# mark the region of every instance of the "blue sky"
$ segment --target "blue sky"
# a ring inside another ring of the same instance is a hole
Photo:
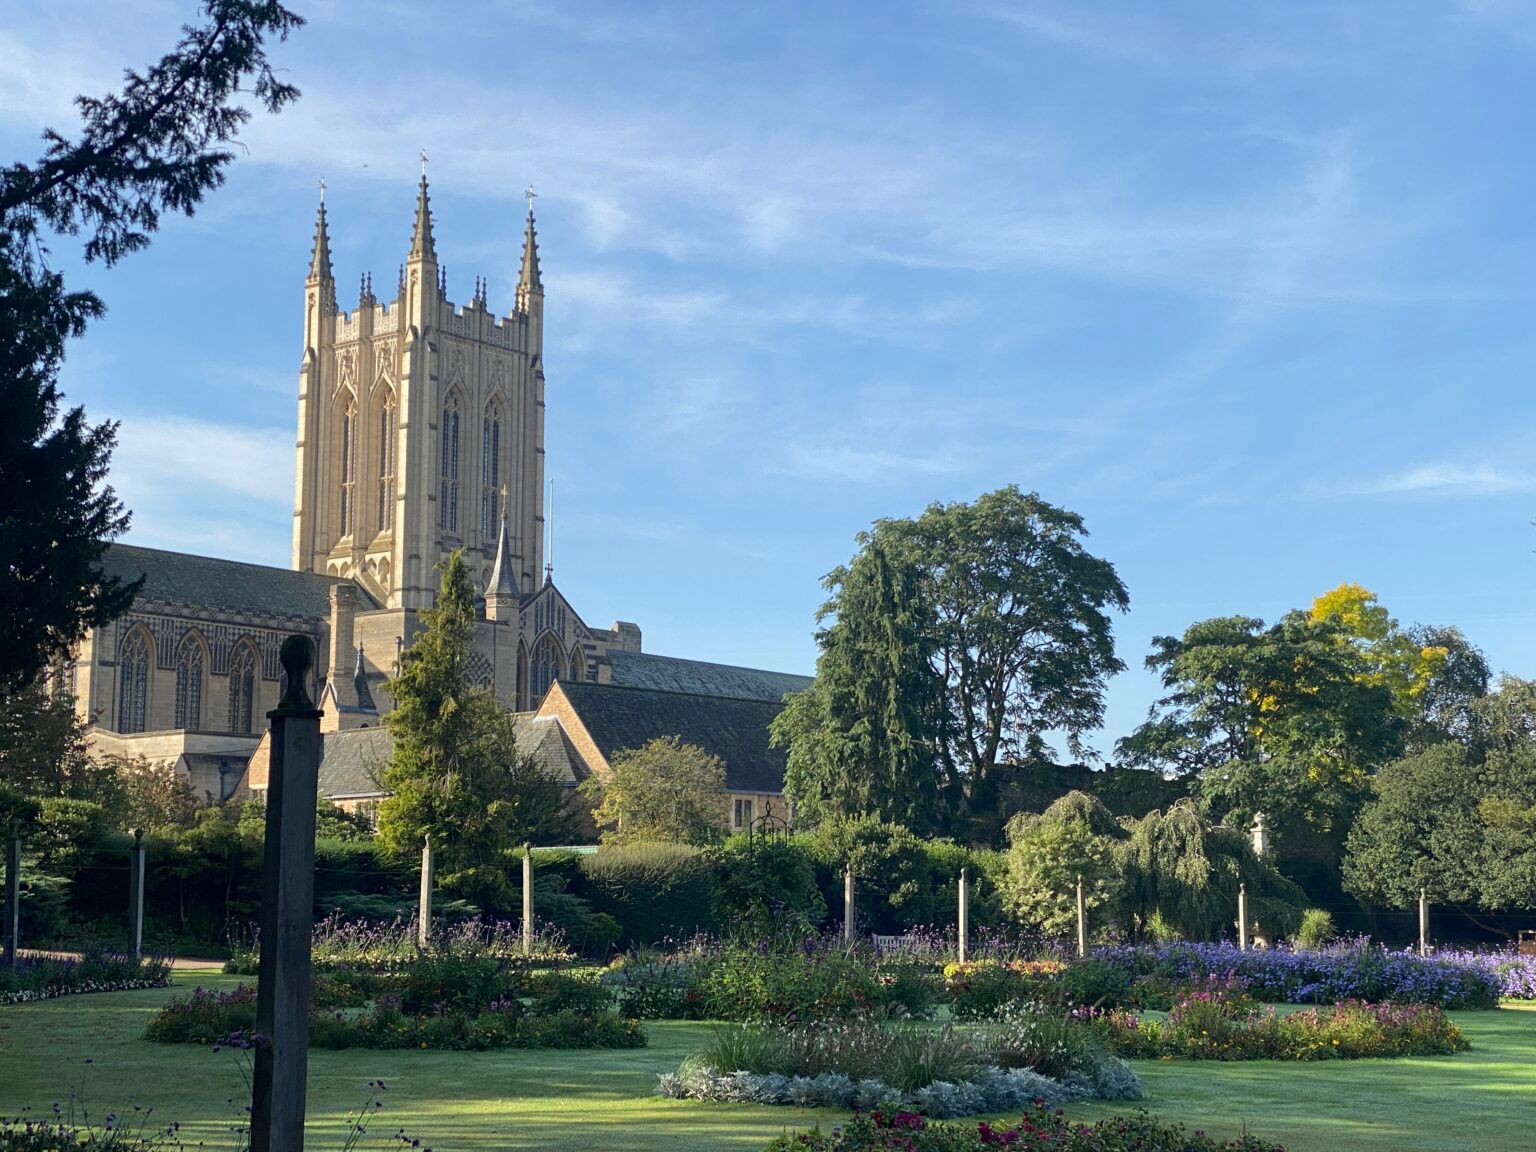
[[[1080,512],[1132,593],[1101,748],[1139,722],[1157,687],[1140,668],[1150,637],[1214,614],[1276,615],[1347,579],[1366,584],[1403,620],[1460,625],[1501,670],[1536,676],[1536,400],[1536,180],[1526,111],[1536,102],[1536,5],[1521,3],[913,3],[732,5],[311,3],[293,0],[311,24],[275,55],[305,96],[280,118],[253,122],[226,188],[117,269],[82,271],[111,309],[69,357],[64,386],[97,417],[123,420],[113,480],[134,511],[133,542],[285,565],[303,284],[319,177],[325,177],[342,304],[365,269],[386,286],[408,247],[418,149],[429,150],[439,250],[456,300],[488,275],[492,308],[511,307],[525,185],[536,185],[547,297],[548,465],[557,485],[555,575],[591,624],[637,620],[650,651],[809,672],[818,582],[870,521],[1015,483]],[[0,11],[0,141],[7,155],[32,155],[40,124],[70,125],[69,98],[159,54],[192,12],[189,3],[57,0]]]

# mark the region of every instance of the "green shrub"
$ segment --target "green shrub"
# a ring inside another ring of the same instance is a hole
[[[881,988],[867,956],[845,952],[826,942],[811,942],[801,949],[793,946],[761,947],[742,943],[727,946],[707,965],[699,986],[708,1018],[741,1021],[805,1021],[830,1018],[844,1019],[878,1010],[882,1002]]]
[[[716,866],[715,918],[731,936],[752,940],[769,940],[812,935],[827,915],[827,906],[818,886],[808,853],[791,838],[736,835],[712,851]]]
[[[537,973],[529,979],[527,987],[532,996],[531,1010],[539,1014],[551,1014],[565,1012],[575,1012],[588,1015],[608,1011],[612,1008],[613,996],[610,990],[592,978],[556,972]]]
[[[1123,968],[1105,961],[1088,958],[1069,964],[1060,976],[1060,983],[1066,995],[1073,1004],[1098,1007],[1124,1004],[1130,996],[1132,982],[1130,974]]]
[[[1336,935],[1331,913],[1323,909],[1309,908],[1303,912],[1300,924],[1294,938],[1295,945],[1299,948],[1308,949],[1320,949],[1326,947]]]
[[[625,946],[653,945],[667,938],[681,938],[713,930],[714,878],[709,858],[699,849],[686,845],[660,844],[605,847],[581,858],[578,893],[589,902],[594,912],[609,915],[618,926],[618,943]]]
[[[403,1010],[410,1015],[452,1009],[461,1011],[478,1010],[507,991],[512,978],[507,962],[494,956],[463,949],[434,948],[423,952],[404,970],[398,993]]]
[[[605,975],[605,981],[618,989],[619,1013],[627,1018],[646,1019],[703,1019],[705,1014],[705,999],[700,987],[702,958],[668,956],[647,960],[633,959]]]
[[[967,850],[949,841],[922,839],[906,827],[872,818],[824,820],[813,832],[794,837],[792,843],[804,850],[813,862],[820,892],[827,907],[841,906],[845,866],[851,864],[857,887],[861,927],[878,934],[902,934],[911,929],[954,922],[959,872],[971,862]]]

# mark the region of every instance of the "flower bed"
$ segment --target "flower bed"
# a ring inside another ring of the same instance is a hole
[[[311,986],[310,1041],[314,1047],[338,1049],[359,1047],[476,1050],[499,1048],[631,1048],[644,1046],[647,1040],[638,1020],[622,1018],[611,1010],[611,994],[595,982],[562,973],[534,973],[486,956],[427,952],[402,971],[385,975],[347,970],[315,975]],[[190,996],[167,1003],[148,1023],[145,1037],[156,1042],[248,1047],[255,1043],[256,987],[245,983],[226,993],[197,987]]]
[[[1150,1006],[1156,1003],[1155,993],[1195,986],[1213,977],[1237,976],[1254,998],[1268,1002],[1331,1004],[1349,1000],[1388,1001],[1436,1005],[1447,1009],[1495,1007],[1501,994],[1502,977],[1488,965],[1475,963],[1458,954],[1421,957],[1414,953],[1390,951],[1359,941],[1331,948],[1316,950],[1269,949],[1244,951],[1231,944],[1180,943],[1152,946],[1114,946],[1095,949],[1094,961],[1120,969],[1130,977],[1129,1002]]]
[[[28,1002],[68,995],[165,987],[170,983],[170,960],[164,957],[147,957],[137,959],[129,955],[91,948],[79,959],[50,958],[24,959],[17,968],[0,968],[0,1005]]]
[[[1248,1135],[1224,1142],[1141,1113],[1128,1117],[1111,1117],[1089,1125],[1073,1125],[1041,1100],[1015,1124],[998,1126],[984,1122],[974,1125],[934,1123],[912,1112],[884,1110],[862,1114],[826,1133],[819,1128],[777,1137],[765,1152],[993,1152],[1000,1147],[1012,1152],[1116,1152],[1132,1148],[1142,1152],[1285,1152],[1282,1146]]]
[[[317,923],[311,933],[311,961],[314,971],[349,970],[392,972],[410,968],[421,951],[417,942],[417,921],[402,919],[386,922],[351,920],[334,914]],[[562,966],[576,959],[557,937],[542,933],[535,938],[532,954],[525,954],[520,925],[509,921],[468,920],[436,927],[432,933],[431,951],[485,955],[503,961],[541,967]],[[223,968],[229,974],[257,975],[260,943],[254,933],[235,945]]]
[[[932,1016],[942,997],[938,969],[925,958],[899,953],[886,954],[830,936],[785,943],[759,944],[699,942],[663,955],[628,958],[605,973],[604,982],[617,989],[624,1010],[646,1018],[678,1018],[768,1022],[863,1018],[872,1014],[886,1017],[923,1019]]]
[[[1169,1058],[1227,1060],[1300,1060],[1347,1059],[1454,1054],[1470,1047],[1461,1031],[1438,1006],[1345,1001],[1328,1008],[1316,1008],[1283,1014],[1259,1006],[1229,983],[1215,982],[1207,990],[1183,996],[1163,1020],[1142,1019],[1126,1011],[1097,1014],[1092,1018],[1111,1049],[1126,1058]]]
[[[1467,966],[1487,973],[1499,982],[1499,995],[1501,999],[1536,1000],[1536,955],[1524,955],[1506,950],[1487,952],[1464,950],[1446,950],[1435,953],[1435,959],[1441,962]]]
[[[940,1027],[915,1023],[827,1022],[791,1027],[753,1025],[717,1029],[704,1049],[687,1059],[677,1073],[661,1076],[657,1091],[662,1096],[723,1101],[863,1108],[895,1104],[935,1116],[956,1116],[1010,1110],[1037,1098],[1060,1102],[1087,1098],[1138,1099],[1142,1094],[1141,1082],[1123,1061],[1107,1052],[1090,1026],[1050,1012],[1032,1013],[1014,1010],[985,1025]]]

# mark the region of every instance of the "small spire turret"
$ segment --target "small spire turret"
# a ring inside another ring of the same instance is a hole
[[[538,256],[533,201],[537,195],[531,187],[526,191],[529,207],[526,223],[524,247],[516,300],[517,310],[527,312],[533,296],[543,297],[543,291]]]
[[[435,263],[436,259],[426,170],[427,158],[424,149],[421,154],[422,167],[415,221],[409,259],[415,261]]]
[[[501,513],[496,555],[484,595],[487,619],[510,618],[510,613],[515,610],[519,600],[519,593],[513,567],[506,506],[506,490],[504,486],[501,492]]]
[[[334,309],[335,301],[334,277],[329,243],[326,210],[324,197],[325,183],[323,179],[319,182],[320,196],[311,260],[308,277],[309,282],[321,286],[323,299]]]

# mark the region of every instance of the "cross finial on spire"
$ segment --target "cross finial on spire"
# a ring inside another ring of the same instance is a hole
[[[421,177],[424,182],[427,176],[428,159],[428,155],[424,147],[419,154],[421,169]]]
[[[525,189],[525,194],[528,204],[528,208],[530,216],[533,214],[534,206],[534,201],[537,196],[535,189],[530,185]]]
[[[325,202],[325,195],[327,186],[325,179],[321,177],[318,182],[320,204],[323,206]]]

